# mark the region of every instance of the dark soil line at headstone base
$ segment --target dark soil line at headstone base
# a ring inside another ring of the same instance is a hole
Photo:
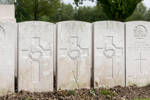
[[[7,96],[0,97],[0,100],[134,100],[136,98],[150,98],[150,84],[149,86],[141,87],[134,86],[126,87],[117,86],[113,88],[107,89],[103,88],[97,89],[85,89],[75,90],[61,91],[47,92],[37,93],[33,93],[25,91],[20,91],[19,93],[15,93],[10,95],[5,95]]]

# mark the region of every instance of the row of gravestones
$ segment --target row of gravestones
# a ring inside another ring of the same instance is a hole
[[[93,80],[95,88],[100,87],[112,87],[117,85],[126,86],[136,84],[140,86],[147,85],[150,81],[150,66],[150,23],[141,21],[137,22],[129,22],[125,23],[113,21],[106,21],[91,23],[75,21],[68,21],[64,22],[60,22],[55,25],[51,23],[45,22],[25,22],[17,24],[7,23],[0,23],[0,89],[0,93],[5,94],[10,92],[14,92],[14,88],[15,84],[14,80],[15,78],[15,71],[17,72],[18,84],[18,90],[24,90],[34,92],[52,91],[54,82],[54,76],[56,76],[57,82],[57,89],[65,89],[86,88],[90,88],[91,80]]]

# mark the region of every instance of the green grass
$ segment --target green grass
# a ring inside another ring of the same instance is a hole
[[[112,97],[116,94],[115,93],[109,90],[101,90],[100,93],[102,95],[107,95]]]
[[[29,96],[24,100],[31,100],[31,97]]]
[[[68,93],[69,96],[71,96],[75,95],[75,91],[73,90],[69,90]]]
[[[89,91],[91,95],[96,96],[96,90],[94,89],[92,89]]]
[[[150,98],[145,99],[143,98],[139,99],[132,99],[135,100],[150,100]]]

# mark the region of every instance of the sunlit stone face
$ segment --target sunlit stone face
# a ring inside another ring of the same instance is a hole
[[[11,22],[16,23],[15,14],[15,8],[14,4],[6,4],[8,3],[2,4],[2,1],[0,0],[0,22]]]

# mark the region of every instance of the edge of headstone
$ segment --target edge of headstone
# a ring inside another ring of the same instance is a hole
[[[67,23],[81,23],[92,24],[92,23],[84,21],[79,21],[71,20],[69,21],[61,21],[56,23],[58,26],[58,24]]]
[[[36,23],[45,23],[49,24],[56,25],[55,23],[43,21],[25,21],[21,22],[18,22],[18,24],[23,24]]]
[[[112,22],[119,23],[123,23],[125,22],[117,21],[110,20],[106,21],[97,21],[92,23],[94,24],[107,22]]]
[[[149,21],[128,21],[123,23],[127,24],[130,23],[136,23],[134,22],[141,23],[150,23]]]

